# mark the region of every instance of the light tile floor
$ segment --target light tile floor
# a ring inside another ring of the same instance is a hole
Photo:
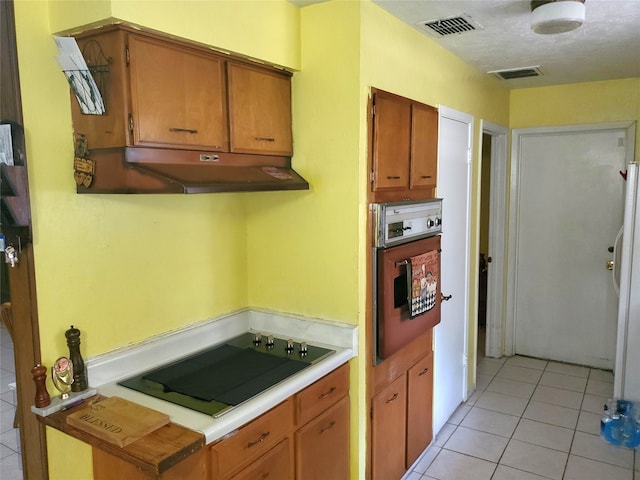
[[[14,392],[10,390],[9,384],[15,382],[15,370],[13,346],[10,335],[4,326],[0,324],[0,480],[22,480],[23,476],[19,437],[18,430],[13,428],[13,424],[15,413]]]
[[[600,437],[600,420],[604,402],[613,394],[613,374],[608,371],[518,356],[499,359],[483,358],[478,362],[477,389],[467,402],[459,406],[411,471],[404,476],[405,480],[640,480],[640,451],[613,446]]]

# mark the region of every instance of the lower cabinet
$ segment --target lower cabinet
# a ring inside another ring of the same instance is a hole
[[[406,410],[407,406],[406,397],[406,373],[399,377],[373,398],[372,407],[372,455],[374,460],[372,474],[372,480],[385,480],[400,479],[405,471],[406,429]]]
[[[399,480],[432,441],[433,353],[431,348],[432,332],[430,331],[374,368],[374,391],[371,403],[371,480]]]
[[[406,461],[405,465],[407,469],[411,466],[429,444],[432,439],[433,358],[433,353],[430,353],[407,371],[407,432]]]
[[[251,422],[245,425],[210,447],[210,480],[259,480],[266,479],[289,480],[349,480],[349,366],[345,364]]]
[[[266,467],[266,460],[271,450],[282,441],[288,439],[293,421],[293,398],[291,397],[284,402],[239,429],[223,440],[210,447],[212,464],[212,478],[217,480],[233,478],[241,470],[248,466],[260,468],[263,463]]]
[[[295,435],[296,478],[303,480],[349,480],[349,397],[344,397],[327,411],[320,415],[298,430]]]

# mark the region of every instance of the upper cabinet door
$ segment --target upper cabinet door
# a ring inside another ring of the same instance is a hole
[[[129,45],[132,115],[130,122],[133,134],[133,144],[141,146],[172,146],[176,148],[199,148],[216,151],[228,151],[227,116],[225,98],[224,64],[221,59],[148,38],[129,35]]]
[[[410,188],[432,188],[436,186],[437,170],[438,117],[438,113],[437,109],[426,105],[414,103],[412,107],[411,173],[410,182]]]
[[[228,62],[227,66],[228,72],[230,142],[231,152],[292,156],[291,88],[290,75],[258,69],[244,64]]]
[[[393,189],[407,189],[409,181],[410,140],[411,130],[411,104],[405,100],[395,96],[382,93],[377,93],[374,98],[373,151],[373,191]]]

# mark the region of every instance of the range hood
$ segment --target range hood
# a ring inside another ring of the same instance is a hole
[[[277,156],[205,152],[186,150],[137,147],[121,147],[107,149],[91,150],[89,158],[91,172],[88,176],[83,174],[84,182],[78,181],[77,193],[186,193],[239,192],[289,190],[309,190],[309,183],[292,169],[289,157]]]

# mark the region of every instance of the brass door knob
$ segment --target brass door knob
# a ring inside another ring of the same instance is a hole
[[[608,270],[613,270],[614,268],[614,261],[608,261],[606,264],[607,271]]]

